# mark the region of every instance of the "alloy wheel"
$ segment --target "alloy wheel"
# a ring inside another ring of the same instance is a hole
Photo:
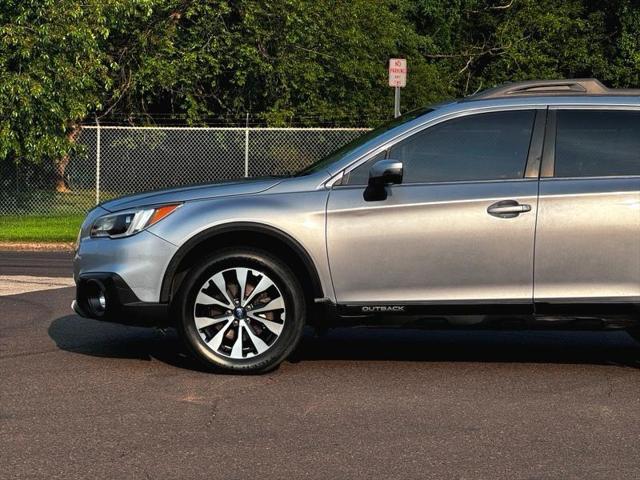
[[[220,355],[233,359],[245,359],[264,353],[273,346],[283,331],[286,315],[286,305],[281,291],[273,280],[265,273],[253,268],[236,267],[223,270],[214,274],[200,288],[195,300],[193,315],[195,326],[201,338],[210,350]]]

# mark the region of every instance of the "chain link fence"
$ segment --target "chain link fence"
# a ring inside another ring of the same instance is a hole
[[[73,153],[61,162],[39,165],[14,165],[4,168],[0,180],[0,215],[54,215],[82,214],[101,201],[131,193],[245,177],[254,177],[292,173],[302,169],[364,133],[367,128],[339,128],[177,127],[148,127],[84,126],[78,136]]]

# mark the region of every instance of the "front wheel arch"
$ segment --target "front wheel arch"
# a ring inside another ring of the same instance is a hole
[[[161,287],[160,298],[160,303],[171,303],[183,280],[186,273],[195,263],[202,256],[220,249],[232,246],[254,247],[259,248],[281,258],[286,259],[302,286],[308,299],[312,303],[314,298],[323,298],[324,294],[322,286],[315,264],[303,246],[288,234],[276,228],[261,224],[249,222],[236,222],[210,228],[197,234],[184,243],[174,255],[165,271]],[[238,244],[237,239],[240,234],[243,239],[242,244]]]

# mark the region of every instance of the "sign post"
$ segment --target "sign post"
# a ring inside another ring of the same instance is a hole
[[[392,58],[389,61],[389,86],[394,87],[395,90],[394,95],[395,100],[394,103],[394,117],[396,118],[400,116],[400,88],[406,87],[407,65],[406,59]]]

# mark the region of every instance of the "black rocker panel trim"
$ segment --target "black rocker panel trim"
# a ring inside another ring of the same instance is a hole
[[[620,316],[640,321],[640,303],[630,302],[555,303],[539,302],[534,303],[505,301],[492,303],[464,302],[446,302],[404,303],[400,302],[378,303],[353,303],[336,305],[336,313],[338,317],[371,316],[445,316],[468,315],[507,315],[558,316],[559,322],[563,318],[586,317],[602,318]]]
[[[535,307],[535,311],[537,315],[581,316],[592,316],[596,317],[603,316],[623,316],[636,317],[640,320],[640,303],[628,302],[591,302],[577,303],[579,302],[565,303],[536,302]]]
[[[383,304],[375,303],[349,304],[337,304],[337,316],[344,316],[393,315],[426,316],[463,315],[532,315],[534,311],[532,303],[507,302],[503,303],[481,303],[461,302],[457,303],[434,302],[430,303],[387,303]]]

